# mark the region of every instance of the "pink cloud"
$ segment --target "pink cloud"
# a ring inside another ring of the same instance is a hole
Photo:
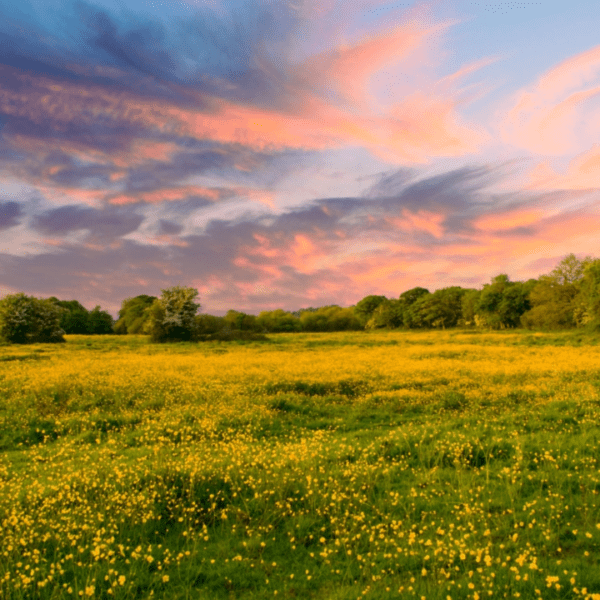
[[[486,232],[507,230],[521,227],[525,227],[539,222],[545,215],[541,209],[535,209],[525,208],[491,214],[488,214],[477,219],[473,223],[474,226],[481,230]]]
[[[231,188],[231,192],[241,198],[260,203],[265,205],[273,210],[276,208],[275,201],[275,194],[269,190],[265,189],[242,187]]]
[[[532,189],[564,189],[573,190],[596,189],[600,188],[600,145],[595,144],[591,149],[577,156],[570,161],[566,172],[560,173],[553,169],[547,161],[540,162],[529,173],[528,187]]]
[[[189,185],[176,187],[159,189],[151,191],[119,194],[108,198],[108,203],[115,205],[123,205],[142,202],[155,204],[167,201],[176,201],[183,200],[191,196],[199,196],[214,201],[220,200],[221,194],[221,190],[213,188],[207,188],[200,186]]]
[[[429,67],[429,89],[410,96],[383,114],[370,94],[369,79],[390,62],[404,61],[403,68],[422,69],[422,64],[415,52],[425,51],[434,38],[444,32],[449,24],[429,25],[422,19],[413,19],[380,34],[367,36],[356,42],[343,45],[290,68],[288,90],[290,96],[297,99],[294,107],[274,109],[250,106],[182,88],[181,92],[189,99],[195,97],[198,108],[182,108],[165,100],[160,102],[90,83],[57,82],[48,77],[33,77],[13,70],[10,75],[21,80],[28,91],[25,96],[15,89],[0,88],[0,110],[8,115],[27,118],[34,123],[50,123],[58,131],[72,125],[91,126],[103,120],[112,122],[113,127],[124,124],[146,131],[185,136],[225,143],[239,143],[259,150],[270,149],[298,148],[315,150],[361,144],[385,160],[424,162],[431,156],[445,155],[454,156],[474,151],[485,138],[481,129],[461,123],[458,111],[459,101],[448,80],[435,91],[436,79]],[[72,144],[71,153],[87,152],[93,160],[112,163],[118,173],[129,167],[153,161],[169,161],[177,149],[176,144],[135,139],[127,142],[127,151],[102,152],[81,141]],[[329,96],[337,93],[347,104],[336,105]],[[36,149],[40,151],[47,140],[38,140]],[[464,74],[472,72],[477,66],[470,65],[464,69]]]
[[[500,129],[503,139],[533,152],[548,155],[560,155],[582,150],[581,146],[600,136],[600,109],[595,101],[600,95],[600,45],[565,60],[542,76],[535,85],[518,93],[504,118]]]
[[[394,217],[387,217],[385,220],[401,231],[408,232],[423,231],[429,233],[437,238],[441,238],[445,232],[442,224],[447,215],[442,214],[438,214],[428,211],[420,210],[416,212],[412,212],[406,209],[402,209],[402,218]]]
[[[84,204],[95,207],[101,205],[105,195],[104,190],[86,189],[73,187],[57,186],[48,186],[40,183],[37,187],[46,199],[61,204],[68,202],[72,202]]]
[[[368,35],[357,43],[340,45],[336,49],[311,58],[300,69],[301,76],[312,86],[318,86],[324,89],[333,88],[341,97],[350,102],[351,106],[367,110],[372,100],[368,95],[367,90],[370,78],[389,63],[396,63],[424,44],[427,39],[447,28],[448,24],[425,28],[422,23],[412,21],[397,26],[385,32]]]

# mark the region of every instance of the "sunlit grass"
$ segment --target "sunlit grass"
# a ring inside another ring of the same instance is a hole
[[[594,338],[573,334],[445,332],[397,332],[270,335],[270,341],[163,345],[149,345],[145,337],[68,337],[67,345],[0,346],[0,598],[310,598],[341,599],[411,597],[432,599],[487,598],[591,598],[600,593],[600,471],[600,350]]]

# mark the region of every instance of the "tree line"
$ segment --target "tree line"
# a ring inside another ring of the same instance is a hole
[[[0,302],[0,338],[15,343],[64,341],[64,334],[148,334],[153,341],[196,341],[212,339],[255,338],[265,333],[294,332],[315,332],[386,329],[422,329],[462,327],[501,329],[522,327],[527,329],[552,330],[582,327],[600,329],[600,260],[589,257],[581,260],[570,253],[548,274],[526,281],[511,281],[506,274],[498,275],[480,289],[451,286],[431,292],[424,287],[416,287],[404,292],[397,298],[388,298],[382,295],[368,295],[351,308],[335,305],[301,309],[292,313],[281,309],[261,312],[258,316],[230,309],[224,317],[198,313],[197,290],[179,286],[163,290],[160,297],[141,295],[124,300],[117,320],[97,306],[90,312],[76,300],[64,301],[56,298],[40,299],[22,294],[7,295]]]

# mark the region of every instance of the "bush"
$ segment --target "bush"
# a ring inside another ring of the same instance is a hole
[[[138,334],[142,333],[149,319],[149,309],[157,298],[153,296],[143,295],[139,295],[135,297],[128,298],[122,302],[121,308],[119,311],[119,317],[114,326],[114,332],[118,334]]]
[[[176,286],[162,291],[161,297],[155,300],[149,309],[149,317],[145,327],[145,332],[149,333],[153,342],[184,341],[190,341],[197,338],[197,327],[196,314],[201,306],[194,301],[198,295],[197,289]]]
[[[5,296],[0,302],[0,338],[10,343],[26,344],[31,343],[57,343],[64,342],[64,331],[60,326],[60,320],[64,310],[58,306],[50,299],[40,299],[21,293]]]

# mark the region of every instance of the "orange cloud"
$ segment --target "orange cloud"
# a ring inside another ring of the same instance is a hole
[[[417,92],[411,95],[393,109],[391,117],[385,120],[385,129],[384,140],[374,152],[382,158],[388,160],[394,156],[406,159],[413,162],[427,162],[430,156],[457,156],[476,151],[488,136],[482,129],[462,125],[456,111],[456,101],[451,98],[441,98]]]
[[[382,33],[367,36],[353,45],[346,44],[339,46],[334,52],[330,51],[309,59],[299,70],[311,83],[326,87],[333,87],[340,95],[354,106],[368,110],[369,98],[366,92],[370,78],[387,64],[397,62],[422,45],[426,39],[447,28],[449,24],[427,27],[416,21],[410,21]]]
[[[172,155],[179,151],[179,146],[173,143],[165,143],[142,139],[138,139],[133,141],[127,152],[123,152],[112,154],[111,158],[114,165],[121,168],[127,168],[146,163],[150,161],[159,161],[166,162],[171,160]]]
[[[519,209],[511,211],[486,215],[477,219],[473,223],[474,226],[483,231],[499,231],[512,229],[520,227],[525,227],[539,222],[545,215],[542,210],[530,209]]]
[[[108,203],[115,205],[122,205],[143,202],[155,204],[167,201],[177,201],[185,199],[191,196],[198,196],[206,198],[212,201],[216,201],[220,199],[221,195],[221,190],[214,188],[207,188],[199,186],[190,185],[170,188],[165,188],[151,191],[121,194],[110,197]]]
[[[57,186],[51,187],[43,185],[38,185],[38,190],[43,194],[46,199],[60,203],[64,203],[65,201],[81,203],[93,206],[99,206],[104,198],[105,192],[101,190],[90,190],[81,188],[67,187],[61,187]]]
[[[528,187],[532,189],[562,189],[575,190],[596,189],[600,188],[600,145],[595,144],[591,149],[577,156],[570,161],[566,172],[560,173],[551,168],[547,161],[539,163],[529,173]]]

